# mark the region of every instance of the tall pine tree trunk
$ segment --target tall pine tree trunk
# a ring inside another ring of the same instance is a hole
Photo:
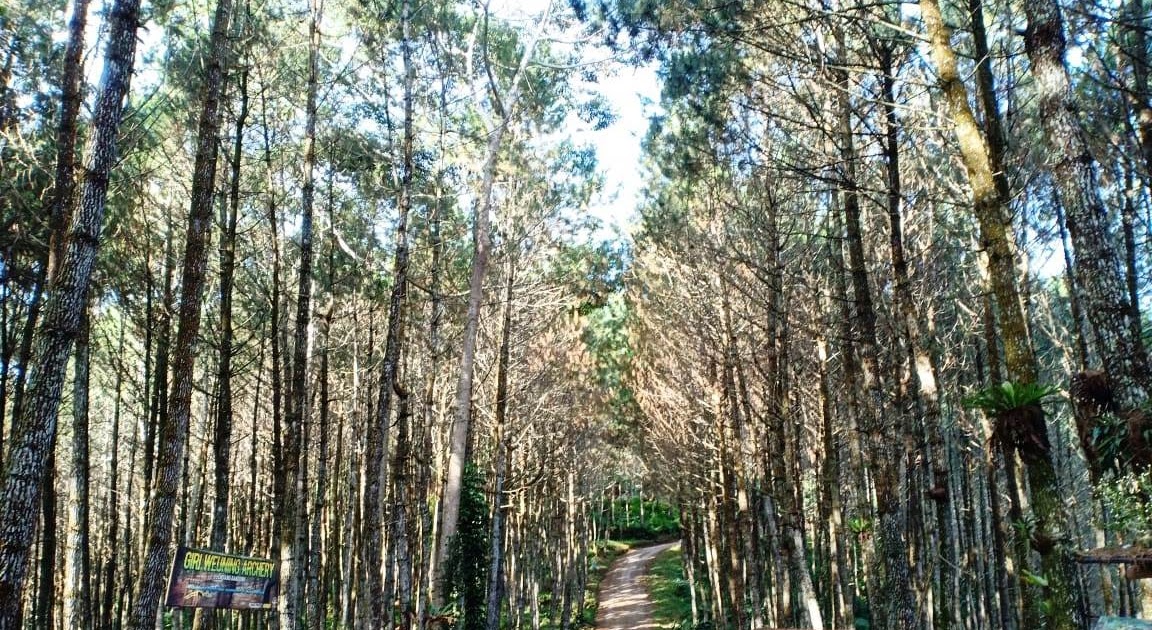
[[[195,375],[196,344],[199,334],[202,304],[207,268],[207,249],[212,223],[212,205],[215,189],[221,99],[225,73],[228,25],[231,14],[231,0],[218,0],[208,49],[201,93],[201,110],[198,123],[196,152],[181,282],[178,328],[172,355],[172,383],[167,412],[160,428],[156,475],[148,510],[144,564],[136,583],[134,604],[129,624],[133,630],[147,630],[155,624],[158,607],[169,568],[173,522],[189,424]]]
[[[850,283],[854,308],[852,316],[853,330],[858,340],[859,364],[863,403],[860,407],[862,432],[870,439],[869,462],[875,489],[878,521],[876,542],[884,567],[883,595],[871,602],[885,613],[886,628],[913,629],[916,625],[916,610],[911,581],[911,571],[904,543],[907,534],[903,521],[901,475],[904,427],[895,426],[887,419],[896,415],[881,377],[878,335],[864,248],[860,198],[856,170],[857,156],[851,122],[850,84],[847,70],[839,70],[837,79],[840,91],[838,137],[842,165],[839,185],[843,211]],[[838,48],[845,50],[842,37]]]
[[[429,357],[426,381],[423,386],[420,414],[420,442],[426,451],[431,451],[438,383],[439,368],[443,357],[441,334],[445,311],[441,282],[445,245],[441,232],[442,215],[445,205],[444,190],[441,183],[436,189],[436,196],[426,215],[428,240],[427,247],[431,250],[428,286],[429,300],[427,331],[425,339],[426,350]],[[429,593],[436,587],[432,582],[439,571],[437,566],[435,545],[423,545],[421,551],[422,561],[414,563],[419,571],[413,582],[422,590],[426,581]],[[431,498],[435,496],[432,465],[420,465],[416,486],[420,495]],[[425,506],[413,518],[422,530],[435,531],[434,512]],[[426,599],[422,596],[416,598],[414,616],[417,621],[422,620]],[[442,126],[439,136],[441,160],[446,154],[444,145],[445,130]],[[440,96],[441,107],[446,111],[447,97],[446,88],[442,85]]]
[[[91,585],[90,523],[89,434],[89,381],[91,352],[90,341],[90,314],[87,308],[82,318],[75,348],[73,390],[72,456],[71,461],[68,515],[68,530],[66,569],[65,617],[67,628],[87,628],[92,626]]]
[[[816,339],[817,356],[820,362],[819,389],[823,435],[823,461],[821,471],[820,519],[826,524],[820,529],[827,555],[827,569],[823,576],[830,605],[828,609],[831,624],[834,628],[848,623],[851,618],[851,608],[848,604],[852,593],[852,580],[848,572],[847,547],[839,481],[841,474],[841,446],[834,427],[833,403],[829,372],[828,343],[822,336]]]
[[[913,359],[913,375],[917,385],[922,416],[921,423],[929,445],[927,460],[930,471],[930,496],[934,499],[935,527],[931,534],[937,542],[934,557],[939,558],[940,583],[935,599],[943,616],[936,619],[935,628],[944,629],[951,627],[954,615],[951,586],[955,578],[955,559],[950,511],[949,466],[942,433],[942,417],[937,380],[937,363],[924,336],[924,316],[916,308],[904,245],[903,226],[903,197],[900,164],[899,122],[895,88],[897,68],[894,64],[894,43],[883,43],[879,54],[885,123],[885,138],[884,151],[887,164],[887,183],[886,198],[889,223],[889,250],[895,282],[895,297]]]
[[[410,213],[413,180],[414,120],[414,93],[415,69],[412,62],[411,21],[411,0],[404,0],[402,7],[401,24],[404,77],[403,98],[403,133],[401,151],[401,176],[397,211],[398,215],[394,242],[395,250],[385,346],[375,428],[369,435],[369,449],[366,471],[369,486],[365,499],[365,532],[364,561],[368,569],[369,624],[381,628],[392,616],[389,590],[383,586],[380,566],[391,575],[394,570],[392,563],[398,551],[407,557],[405,517],[394,518],[389,562],[382,563],[383,530],[380,486],[384,461],[388,456],[386,444],[391,423],[393,395],[408,396],[400,381],[401,352],[405,338],[405,313],[408,287],[409,251],[408,218]],[[405,472],[395,468],[408,466],[405,460],[410,450],[410,433],[406,418],[400,418],[397,436],[396,461],[392,471],[394,508],[404,512],[407,508],[397,496],[404,497]],[[411,623],[408,619],[409,602],[402,602],[404,624]]]
[[[134,62],[139,10],[139,0],[116,0],[109,13],[104,67],[96,102],[79,206],[72,220],[60,272],[53,282],[37,337],[37,350],[27,376],[33,388],[21,422],[16,423],[0,489],[0,559],[0,630],[17,630],[21,627],[22,599],[31,545],[36,530],[43,478],[56,431],[57,416],[67,364],[86,303],[86,294],[100,240],[110,171],[117,161],[117,138]]]
[[[65,252],[65,232],[75,199],[75,182],[77,123],[83,98],[82,89],[84,38],[89,0],[73,0],[68,42],[65,49],[63,76],[61,82],[61,99],[60,118],[57,124],[56,143],[57,155],[52,202],[50,242],[47,276],[50,280],[56,274]]]
[[[1127,58],[1132,74],[1131,86],[1125,91],[1135,115],[1135,134],[1141,150],[1147,177],[1152,177],[1152,88],[1149,84],[1150,65],[1152,58],[1148,51],[1147,10],[1144,0],[1130,0],[1124,22],[1122,44],[1123,55]]]
[[[241,68],[239,80],[240,103],[235,126],[230,168],[230,186],[227,204],[223,204],[221,209],[223,230],[219,247],[220,270],[219,291],[220,346],[217,367],[217,383],[218,391],[213,440],[214,446],[214,496],[211,531],[209,543],[213,551],[227,550],[227,541],[231,490],[232,460],[231,448],[233,425],[232,357],[234,353],[233,307],[233,292],[235,280],[237,226],[240,207],[241,164],[243,149],[243,135],[249,110],[249,99],[247,91],[248,68]]]
[[[484,282],[486,277],[491,246],[490,215],[493,210],[493,192],[499,155],[505,134],[512,121],[528,68],[542,31],[550,20],[551,2],[549,2],[536,31],[525,45],[507,94],[501,94],[500,85],[490,85],[496,107],[494,129],[490,130],[476,203],[473,208],[472,233],[474,252],[472,261],[458,381],[456,390],[455,415],[450,435],[448,468],[441,503],[441,519],[437,555],[437,570],[440,574],[433,585],[434,601],[443,604],[442,576],[447,562],[450,542],[457,532],[460,499],[470,431],[474,368],[480,312],[485,293]]]
[[[240,102],[236,120],[230,162],[230,181],[227,203],[222,203],[220,209],[222,230],[219,248],[219,318],[220,338],[216,374],[216,401],[213,432],[213,470],[214,488],[209,539],[209,549],[220,552],[227,551],[231,496],[233,415],[232,358],[234,354],[233,293],[235,279],[237,226],[238,222],[243,135],[249,110],[249,98],[247,90],[248,68],[242,67],[239,78]],[[197,609],[197,628],[213,628],[222,615],[213,610]]]
[[[1039,114],[1049,145],[1053,178],[1059,192],[1075,254],[1074,265],[1076,278],[1082,288],[1081,301],[1097,350],[1112,383],[1117,401],[1126,406],[1144,403],[1150,391],[1148,358],[1138,333],[1140,324],[1133,326],[1136,311],[1125,288],[1110,215],[1100,195],[1097,164],[1089,146],[1087,132],[1081,125],[1065,62],[1066,44],[1060,8],[1054,0],[1027,0],[1022,4],[1029,23],[1023,36],[1037,92]],[[1077,626],[1071,558],[1066,545],[1071,534],[1050,448],[1034,455],[1022,450],[1028,470],[1034,510],[1044,535],[1058,544],[1040,549],[1047,584],[1048,626],[1059,629]]]
[[[112,451],[110,456],[108,489],[104,501],[107,518],[104,534],[104,561],[100,595],[98,628],[112,628],[114,596],[117,589],[117,579],[121,551],[118,544],[121,495],[119,484],[120,474],[119,462],[121,437],[120,433],[124,369],[117,369],[115,378],[111,433]],[[120,319],[117,346],[117,356],[123,356],[125,341],[125,319]]]
[[[309,630],[321,630],[325,627],[326,619],[325,601],[326,589],[322,580],[323,544],[321,531],[327,501],[329,478],[328,460],[330,440],[329,436],[331,409],[331,399],[329,387],[329,361],[330,333],[332,325],[332,313],[330,309],[324,318],[323,337],[323,349],[321,353],[319,374],[320,386],[320,405],[319,420],[316,432],[318,436],[317,467],[312,499],[312,518],[308,549],[307,621]]]
[[[304,424],[309,415],[308,371],[309,367],[313,249],[313,220],[315,187],[316,141],[321,5],[317,0],[313,0],[310,4],[308,71],[304,137],[305,149],[301,195],[300,249],[290,386],[291,395],[285,424],[283,454],[283,482],[285,491],[279,528],[279,549],[281,592],[278,607],[281,630],[296,630],[300,625],[305,560],[303,556],[304,514],[305,497],[302,468]]]
[[[510,341],[512,321],[512,301],[514,281],[514,264],[509,262],[506,283],[497,372],[496,406],[494,414],[494,429],[496,436],[494,469],[495,473],[491,524],[485,630],[499,630],[499,626],[504,595],[504,530],[506,518],[504,487],[509,463],[509,446],[506,435],[505,423],[508,405],[508,375],[510,360]]]
[[[40,554],[37,581],[37,592],[34,604],[33,626],[47,629],[55,627],[55,568],[58,551],[58,539],[57,532],[59,524],[57,520],[58,497],[55,482],[58,476],[57,465],[57,439],[50,447],[46,474],[43,480],[44,487],[42,492],[40,532]]]
[[[1050,168],[1065,211],[1067,226],[1075,252],[1074,266],[1082,291],[1082,302],[1099,355],[1113,387],[1116,400],[1126,409],[1146,402],[1152,388],[1147,353],[1132,321],[1137,314],[1124,285],[1111,214],[1101,198],[1097,163],[1092,153],[1087,132],[1080,122],[1078,105],[1072,93],[1065,57],[1067,47],[1060,8],[1054,0],[1027,0],[1022,4],[1029,23],[1024,35],[1026,49],[1035,83],[1039,113],[1049,148]]]
[[[980,104],[994,186],[1001,200],[1007,200],[1010,196],[1009,183],[1004,163],[1007,143],[996,96],[996,85],[991,63],[991,56],[987,38],[982,0],[969,0],[970,22],[976,59],[975,73],[977,96]],[[1016,611],[1021,600],[1021,585],[1017,577],[1027,558],[1028,550],[1026,541],[1017,544],[1011,564],[1016,575],[1009,575],[1009,550],[1005,543],[1008,526],[999,507],[1000,499],[997,462],[1001,457],[996,448],[986,449],[986,467],[989,502],[992,507],[993,554],[998,561],[994,562],[997,584],[1000,595],[1000,622],[1003,630],[1014,630],[1017,618]],[[997,341],[995,298],[989,295],[984,298],[982,312],[983,331],[986,339],[989,378],[979,384],[985,386],[1002,383],[1003,374]],[[1073,319],[1079,320],[1077,313],[1077,298],[1072,294]],[[1015,506],[1019,499],[1014,495],[1010,504]],[[987,269],[984,265],[985,282],[988,282]],[[1009,458],[1001,462],[1002,466],[1013,460]]]
[[[988,141],[977,122],[968,103],[968,91],[960,77],[955,53],[951,45],[949,32],[943,21],[938,0],[921,0],[920,6],[931,43],[932,56],[937,66],[939,80],[957,136],[972,192],[976,218],[980,226],[982,244],[989,257],[990,279],[997,309],[999,327],[1005,350],[1005,363],[1009,378],[1016,383],[1035,384],[1037,377],[1036,359],[1030,344],[1027,325],[1017,286],[1007,200],[996,181]],[[1022,450],[1031,491],[1032,506],[1037,519],[1036,531],[1032,535],[1033,547],[1041,551],[1045,606],[1029,597],[1024,603],[1026,625],[1035,625],[1039,621],[1028,621],[1042,616],[1051,628],[1073,628],[1072,590],[1063,540],[1065,526],[1062,501],[1052,460],[1043,410],[1031,409],[1027,430],[1029,447]],[[1013,466],[1010,459],[1004,465]]]

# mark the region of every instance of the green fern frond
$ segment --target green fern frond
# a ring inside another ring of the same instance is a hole
[[[984,411],[991,414],[997,414],[1041,403],[1047,398],[1059,392],[1058,388],[1052,385],[1033,383],[1016,383],[1008,381],[980,390],[965,398],[963,402],[965,407]]]

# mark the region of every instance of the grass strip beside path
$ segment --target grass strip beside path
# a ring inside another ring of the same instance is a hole
[[[676,545],[659,554],[653,562],[645,579],[645,584],[652,602],[654,621],[664,628],[674,628],[689,627],[691,622],[691,603],[688,583],[684,576],[680,546]]]

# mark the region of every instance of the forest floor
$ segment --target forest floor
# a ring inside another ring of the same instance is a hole
[[[643,580],[650,564],[656,556],[678,543],[667,543],[659,545],[639,548],[630,551],[614,563],[601,585],[598,599],[599,603],[596,622],[596,630],[655,630],[662,627],[653,620],[653,607]]]

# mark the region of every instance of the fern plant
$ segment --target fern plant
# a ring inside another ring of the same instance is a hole
[[[978,409],[993,415],[1002,414],[1014,410],[1042,403],[1047,398],[1059,392],[1058,388],[1052,385],[1033,383],[1018,383],[1007,381],[998,385],[994,385],[978,391],[964,399],[964,404],[966,408]]]

